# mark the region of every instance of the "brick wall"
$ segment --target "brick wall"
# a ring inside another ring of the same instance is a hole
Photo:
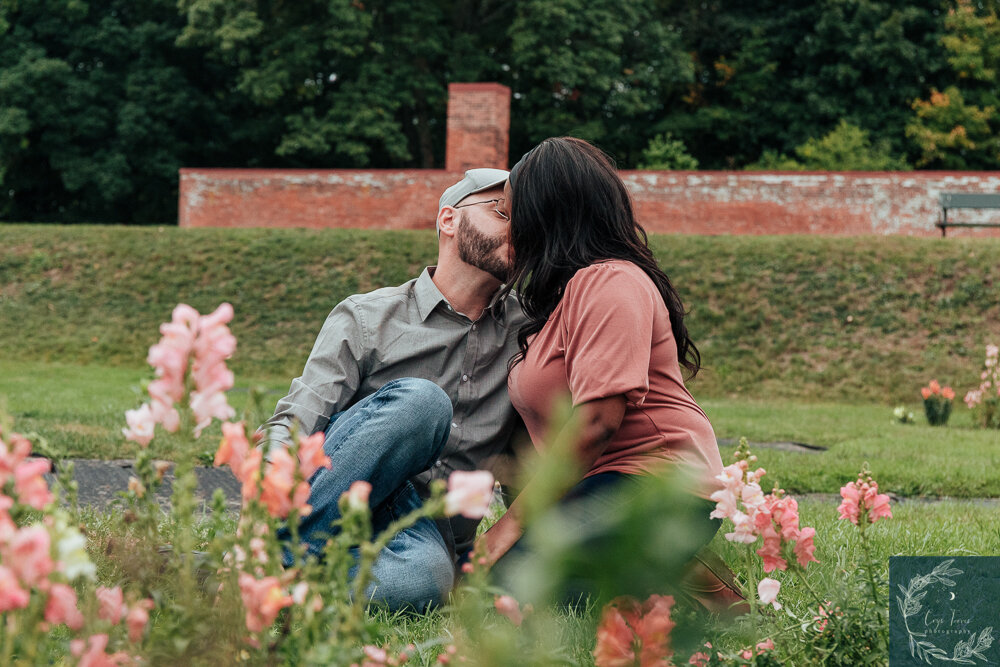
[[[454,83],[449,85],[446,170],[278,170],[180,169],[180,227],[355,227],[396,229],[433,229],[439,195],[470,167],[506,168],[509,164],[510,89],[497,83]],[[1000,172],[652,172],[626,171],[621,174],[634,197],[638,218],[648,231],[658,233],[719,234],[814,234],[837,235],[878,234],[938,235],[934,222],[939,218],[938,195],[942,192],[1000,192]],[[961,211],[953,219],[1000,221],[1000,213]],[[1000,230],[955,229],[949,235],[998,235]]]
[[[869,234],[940,235],[933,224],[939,217],[938,196],[940,192],[1000,192],[1000,172],[842,172],[820,173],[782,172],[661,172],[627,171],[621,173],[633,196],[639,220],[649,232],[699,234],[803,234],[848,235]],[[433,229],[440,192],[460,178],[462,173],[439,170],[262,170],[182,169],[180,176],[180,226],[185,227],[357,227],[391,229]],[[960,211],[951,216],[956,220],[989,219],[1000,222],[1000,212]],[[948,236],[1000,235],[1000,230],[954,229]]]
[[[496,83],[451,83],[448,90],[446,161],[446,171],[461,172],[471,168],[484,167],[504,169],[508,167],[510,111],[511,90],[507,87]]]

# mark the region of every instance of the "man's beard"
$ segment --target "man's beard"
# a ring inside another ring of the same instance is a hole
[[[457,238],[459,256],[461,260],[470,265],[485,271],[503,283],[508,282],[510,267],[508,261],[497,257],[495,251],[506,243],[506,239],[502,237],[493,237],[483,234],[470,223],[467,217],[463,216],[459,224]]]

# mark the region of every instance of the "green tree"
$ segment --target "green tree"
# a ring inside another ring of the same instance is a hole
[[[654,134],[653,122],[664,114],[664,100],[679,99],[692,77],[691,57],[683,51],[679,34],[650,0],[637,0],[625,3],[614,0],[521,0],[516,3],[516,15],[510,25],[510,81],[515,97],[512,110],[512,142],[515,158],[543,138],[556,135],[573,135],[596,143],[613,154],[622,166],[634,166]]]
[[[695,80],[682,105],[673,106],[660,122],[659,129],[673,131],[693,152],[702,164],[710,168],[740,166],[753,162],[767,150],[788,154],[808,139],[821,136],[842,119],[871,133],[875,141],[888,140],[893,154],[902,154],[910,147],[904,129],[912,100],[943,80],[945,69],[941,18],[948,4],[942,0],[830,0],[794,3],[776,0],[761,0],[751,3],[728,3],[716,0],[664,0],[661,7],[674,17],[684,36],[684,46],[695,53]]]
[[[954,83],[941,91],[932,88],[927,99],[917,99],[913,104],[913,115],[906,127],[906,132],[919,151],[916,163],[920,166],[950,169],[996,169],[1000,164],[1000,37],[1000,20],[995,6],[976,8],[967,0],[962,0],[949,12],[944,22],[948,32],[940,39],[948,52],[948,62],[954,75]]]
[[[670,133],[656,135],[648,144],[642,155],[642,160],[637,168],[645,170],[693,170],[698,168],[698,161],[690,155],[682,142],[673,138]]]
[[[837,171],[860,170],[864,171],[905,170],[910,168],[903,159],[892,156],[889,142],[883,139],[873,144],[868,132],[841,119],[836,127],[821,138],[811,138],[795,148],[796,159],[767,150],[759,161],[746,168],[751,169],[800,170],[826,170]]]
[[[226,142],[224,118],[218,100],[204,90],[216,73],[202,64],[199,52],[178,51],[173,43],[183,24],[172,0],[85,2],[81,0],[21,0],[0,3],[0,189],[0,215],[3,219],[45,221],[166,222],[176,220],[177,169],[185,164],[210,162]]]

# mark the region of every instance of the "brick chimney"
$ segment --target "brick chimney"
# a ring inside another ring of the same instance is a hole
[[[482,167],[505,169],[509,168],[509,138],[511,89],[498,83],[450,83],[448,90],[446,161],[446,171],[461,172],[471,168]]]

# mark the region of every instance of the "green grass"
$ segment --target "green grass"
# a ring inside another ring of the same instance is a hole
[[[702,401],[719,437],[737,438],[744,435],[754,442],[795,441],[828,447],[827,451],[815,453],[786,452],[763,448],[756,449],[761,464],[771,472],[766,484],[778,484],[793,493],[836,493],[843,484],[855,478],[862,462],[867,461],[883,489],[903,496],[1000,497],[1000,478],[992,472],[1000,468],[1000,431],[972,428],[965,408],[959,410],[948,427],[929,427],[920,417],[914,426],[891,423],[891,408],[876,405],[814,404],[784,400],[764,401],[719,398]],[[36,432],[45,438],[52,453],[67,457],[115,459],[134,457],[137,447],[123,439],[124,411],[138,406],[144,399],[139,389],[140,382],[151,375],[145,371],[95,365],[81,366],[0,360],[0,395],[20,432]],[[261,381],[239,377],[230,399],[238,411],[246,407],[250,386],[266,389],[263,409],[268,412],[287,389],[288,380]],[[158,435],[152,446],[157,457],[172,458],[175,442],[170,435]],[[214,424],[201,438],[205,451],[215,450],[220,427]],[[724,462],[731,461],[732,447],[723,447]]]
[[[960,396],[976,385],[985,343],[997,338],[995,324],[1000,318],[1000,287],[994,260],[1000,253],[1000,239],[921,239],[898,237],[823,238],[817,237],[706,237],[654,236],[650,243],[690,309],[689,328],[703,355],[705,369],[690,385],[697,395],[890,403],[915,401],[919,387],[934,377],[953,386]],[[240,376],[286,380],[298,374],[328,310],[348,294],[403,282],[433,260],[437,249],[434,233],[344,230],[198,229],[3,224],[0,235],[0,358],[140,367],[158,328],[179,301],[204,311],[229,300],[237,312],[232,327],[241,344],[232,365]]]

